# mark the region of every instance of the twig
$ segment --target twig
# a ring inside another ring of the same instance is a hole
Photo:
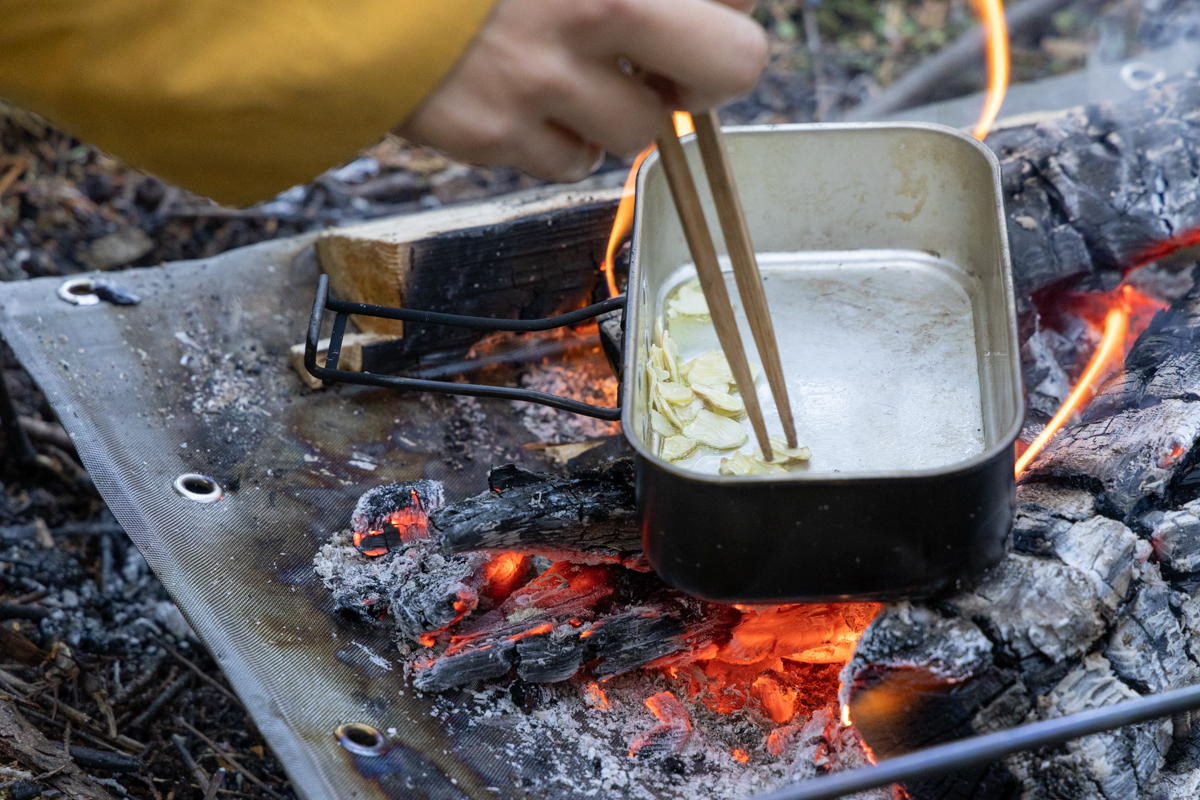
[[[48,704],[55,712],[60,711],[70,720],[78,724],[88,727],[98,734],[103,736],[103,727],[94,719],[45,693],[41,693],[39,699],[45,708]],[[146,745],[125,735],[119,735],[113,740],[117,743],[122,745],[127,749],[140,752],[146,750]]]
[[[214,800],[219,790],[222,788],[227,772],[225,768],[222,767],[218,769],[205,792],[204,800]]]
[[[207,744],[217,754],[232,767],[265,792],[277,800],[283,800],[282,796],[245,768],[235,759],[218,746],[214,741],[188,723],[181,717],[176,717],[177,722]]]
[[[844,118],[849,121],[870,121],[918,104],[931,90],[945,83],[975,64],[982,64],[984,57],[984,32],[977,26],[890,85],[883,91],[848,112]],[[1006,24],[1011,39],[1068,4],[1069,0],[1024,0],[1006,10]]]
[[[193,677],[191,673],[185,673],[167,685],[164,689],[143,712],[133,719],[129,724],[134,729],[140,728],[151,720],[186,687]]]
[[[28,159],[24,156],[18,156],[15,161],[5,174],[0,179],[0,197],[2,197],[7,190],[28,167]]]
[[[34,783],[43,781],[55,776],[62,771],[68,766],[69,762],[65,762],[54,769],[40,775],[27,779],[16,779],[0,783],[0,790],[4,790],[9,788],[22,780],[27,780]]]
[[[221,685],[218,681],[205,673],[196,665],[167,644],[160,642],[160,645],[169,653],[203,680],[208,683],[219,691],[229,699],[240,706],[241,702],[235,694]]]
[[[62,426],[56,422],[47,422],[39,418],[20,415],[19,420],[30,439],[54,444],[66,451],[75,451],[74,444]]]
[[[209,777],[202,767],[198,764],[187,749],[185,741],[179,734],[172,734],[171,739],[185,764],[192,772],[200,786],[201,790],[207,795],[209,784]]]
[[[72,735],[99,747],[102,747],[110,751],[124,755],[125,751],[108,742],[81,729],[74,729]],[[21,702],[22,714],[31,718],[56,727],[65,724],[60,720],[54,720],[30,708],[25,704]]]

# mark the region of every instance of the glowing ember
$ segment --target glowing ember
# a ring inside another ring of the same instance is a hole
[[[826,664],[844,663],[849,660],[859,636],[881,607],[874,603],[831,605],[792,605],[747,608],[741,621],[734,630],[730,640],[716,653],[718,659],[735,664],[749,664],[768,658],[778,658],[807,663]]]
[[[353,545],[365,555],[372,557],[382,556],[395,546],[428,536],[426,512],[423,508],[417,492],[414,489],[411,493],[411,503],[408,507],[394,511],[385,519],[382,526],[362,531],[355,529],[353,533]]]
[[[1129,346],[1149,323],[1152,314],[1146,312],[1166,306],[1137,293],[1131,286],[1123,285],[1109,295],[1089,295],[1086,304],[1105,303],[1109,305],[1104,318],[1103,333],[1100,343],[1071,393],[1052,419],[1018,459],[1015,466],[1015,473],[1018,477],[1072,416],[1083,409],[1092,398],[1104,377],[1116,366],[1120,365]]]
[[[986,137],[999,111],[1005,97],[1009,76],[1009,46],[1007,29],[1002,0],[977,0],[979,10],[986,36],[989,82],[983,110],[973,132],[974,137],[981,140]]]
[[[606,695],[597,682],[591,682],[585,689],[585,699],[589,706],[595,709],[602,710],[610,710],[610,704]]]
[[[491,601],[500,601],[509,596],[524,580],[529,571],[529,559],[522,554],[514,552],[505,552],[495,555],[491,561],[482,567],[481,576],[484,582],[481,593]]]
[[[749,763],[749,754],[744,750],[740,748],[736,748],[731,753],[732,757],[737,761],[743,764]]]
[[[686,743],[691,733],[691,721],[687,712],[671,692],[661,692],[646,699],[643,703],[660,723],[630,743],[629,757],[658,755],[670,752],[678,752]]]

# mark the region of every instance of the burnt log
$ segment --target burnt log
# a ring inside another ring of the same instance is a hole
[[[334,230],[315,241],[315,255],[338,297],[357,302],[482,317],[528,319],[553,316],[588,304],[601,280],[600,268],[621,192],[620,188],[589,191],[538,191],[408,215]],[[354,316],[354,321],[364,333],[397,336],[401,338],[365,343],[361,349],[362,369],[371,372],[394,372],[411,367],[428,354],[462,354],[484,333],[476,330]]]
[[[1017,489],[1017,515],[1007,557],[974,587],[930,604],[899,603],[886,608],[867,629],[842,674],[842,701],[865,742],[883,757],[945,741],[1013,727],[1034,719],[1047,719],[1199,682],[1200,606],[1191,594],[1162,579],[1149,542],[1119,521],[1096,514],[1099,505],[1086,489],[1029,483]],[[946,798],[1047,800],[1064,797],[1104,800],[1165,796],[1170,787],[1187,784],[1179,775],[1163,770],[1168,750],[1192,739],[1190,718],[1155,722],[1089,737],[1054,750],[1014,755],[989,767],[905,786],[914,800],[942,800]],[[1182,554],[1189,548],[1190,512],[1152,515],[1164,547],[1168,541]],[[1151,527],[1138,521],[1138,531]]]
[[[686,664],[686,654],[702,652],[726,639],[741,615],[734,609],[702,602],[663,588],[653,578],[607,566],[586,566],[558,563],[507,599],[499,608],[455,628],[450,646],[416,666],[413,685],[421,691],[439,692],[478,680],[495,679],[512,672],[523,682],[541,683],[565,680],[584,670],[597,678],[621,674],[669,657]]]
[[[1087,106],[1038,123],[995,131],[986,141],[1000,159],[1016,292],[1021,297],[1067,280],[1084,278],[1093,285],[1114,285],[1124,272],[1190,242],[1200,225],[1200,193],[1195,192],[1195,164],[1200,158],[1200,131],[1192,121],[1200,105],[1200,88],[1190,76],[1154,87],[1124,103]]]
[[[490,471],[488,492],[438,509],[429,514],[433,534],[446,554],[480,551],[520,551],[583,564],[619,563],[645,569],[641,551],[641,527],[636,508],[633,465],[631,459],[620,459],[598,469],[578,472],[569,477],[533,473],[508,464]]]

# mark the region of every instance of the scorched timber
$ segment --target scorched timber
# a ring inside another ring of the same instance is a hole
[[[483,550],[532,552],[556,559],[588,564],[623,563],[633,567],[641,564],[641,526],[636,510],[632,461],[624,458],[597,470],[578,473],[568,478],[530,472],[511,465],[493,469],[489,475],[489,491],[431,512],[430,520],[432,531],[446,554]]]
[[[556,315],[588,304],[601,280],[600,268],[621,189],[586,191],[528,193],[383,220],[333,231],[316,241],[316,255],[338,297],[356,302],[489,318],[530,319]],[[485,332],[468,328],[412,324],[355,315],[355,322],[363,332],[402,338],[363,345],[361,369],[370,372],[392,372],[410,367],[428,353],[462,353]]]
[[[1196,190],[1195,164],[1200,162],[1200,129],[1194,123],[1200,107],[1200,85],[1191,77],[1156,86],[1119,105],[1103,104],[1069,111],[1056,118],[994,132],[986,141],[1001,159],[1002,181],[1017,295],[1021,297],[1068,279],[1108,277],[1114,283],[1126,271],[1192,240],[1200,227],[1200,194]]]
[[[1151,514],[1135,523],[1136,530],[1097,512],[1102,507],[1086,489],[1032,483],[1017,488],[1018,511],[1007,557],[974,587],[931,604],[900,603],[885,608],[868,627],[842,674],[842,698],[865,741],[881,756],[891,756],[944,741],[1015,727],[1029,721],[1054,718],[1196,683],[1200,679],[1195,642],[1200,641],[1200,603],[1192,596],[1200,560],[1192,558],[1200,532],[1193,508]],[[1194,798],[1200,775],[1177,771],[1197,768],[1195,761],[1168,762],[1167,754],[1195,751],[1200,733],[1185,716],[1087,737],[1057,750],[1014,755],[980,770],[905,786],[913,800],[1141,800]],[[1154,561],[1152,543],[1173,571],[1169,581]]]

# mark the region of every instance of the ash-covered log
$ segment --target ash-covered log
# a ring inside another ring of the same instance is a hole
[[[1200,159],[1200,130],[1193,122],[1200,105],[1200,86],[1191,76],[1152,87],[1126,102],[1073,109],[1056,118],[993,132],[986,141],[1000,159],[1017,296],[1024,296],[1069,279],[1089,278],[1097,285],[1114,285],[1126,271],[1194,240],[1200,225],[1200,195],[1195,190],[1195,165]]]
[[[568,477],[529,472],[509,464],[489,472],[489,491],[433,511],[430,516],[433,532],[446,554],[484,550],[528,552],[580,564],[620,563],[633,568],[648,569],[641,554],[641,525],[636,511],[633,467],[631,459],[619,459],[598,469],[580,472]]]
[[[931,604],[896,604],[886,608],[868,628],[843,674],[842,700],[865,741],[881,756],[890,756],[938,742],[1008,728],[1037,719],[1048,719],[1200,682],[1196,642],[1200,640],[1200,604],[1180,582],[1164,580],[1147,537],[1152,535],[1163,552],[1179,552],[1178,574],[1187,579],[1196,567],[1186,556],[1200,527],[1191,525],[1190,511],[1157,512],[1135,523],[1142,536],[1119,521],[1099,515],[1094,497],[1085,489],[1029,483],[1018,488],[1018,513],[1007,558],[972,589]],[[1056,750],[1015,755],[981,770],[906,786],[914,800],[974,800],[1078,798],[1085,800],[1137,800],[1150,797],[1183,798],[1178,788],[1191,785],[1169,766],[1168,753],[1178,753],[1195,738],[1189,718],[1150,723],[1083,739]]]

